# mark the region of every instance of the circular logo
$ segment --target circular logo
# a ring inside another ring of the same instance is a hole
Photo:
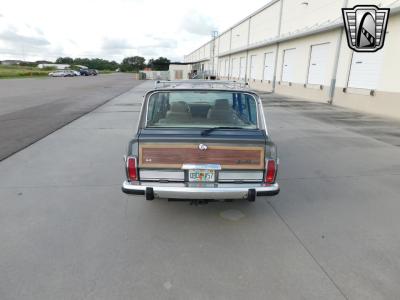
[[[198,149],[204,151],[207,150],[208,146],[207,148],[207,145],[203,144],[199,144],[198,148],[200,148]]]

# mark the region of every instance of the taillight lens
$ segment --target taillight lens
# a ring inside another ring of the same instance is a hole
[[[127,171],[127,176],[130,181],[137,181],[138,179],[137,165],[137,161],[136,157],[135,157],[129,156],[131,157],[127,157],[126,165]]]
[[[277,169],[275,160],[267,160],[266,162],[265,179],[265,183],[267,183],[271,184],[275,182]]]

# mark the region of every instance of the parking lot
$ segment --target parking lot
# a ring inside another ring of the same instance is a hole
[[[202,206],[190,206],[187,202],[145,201],[141,196],[129,196],[122,193],[120,187],[124,174],[122,157],[138,117],[143,94],[154,82],[135,82],[128,78],[99,76],[93,84],[69,85],[76,78],[44,79],[23,82],[32,86],[31,92],[22,94],[19,83],[10,80],[0,102],[0,123],[9,125],[0,127],[1,153],[4,157],[22,148],[21,141],[32,135],[29,128],[43,128],[23,147],[31,145],[0,162],[0,299],[321,299],[398,299],[400,294],[400,221],[398,214],[400,207],[400,124],[336,107],[267,94],[263,95],[269,130],[278,147],[280,159],[279,180],[282,192],[268,201],[221,203],[212,203]],[[12,121],[35,115],[39,117],[22,123]],[[51,115],[55,117],[44,124],[38,121]],[[18,145],[8,151],[9,143]],[[58,102],[54,101],[54,95],[60,95]],[[59,83],[63,88],[55,89]]]
[[[101,75],[94,77],[23,79],[12,79],[0,80],[0,160],[31,144],[66,124],[90,111],[114,97],[128,90],[136,83],[129,74],[114,74],[110,75]]]

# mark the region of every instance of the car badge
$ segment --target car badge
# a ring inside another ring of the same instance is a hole
[[[198,148],[200,149],[198,150],[204,151],[208,149],[208,146],[204,144],[199,144]]]

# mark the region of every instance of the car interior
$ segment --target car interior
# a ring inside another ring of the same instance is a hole
[[[184,100],[170,101],[169,97],[163,95],[154,100],[151,106],[149,106],[148,125],[153,126],[157,126],[168,125],[172,126],[187,125],[191,124],[195,126],[198,125],[210,124],[213,126],[243,126],[256,124],[256,118],[254,110],[251,107],[250,99],[230,99],[220,98],[216,99],[196,100],[191,99],[187,101]]]

